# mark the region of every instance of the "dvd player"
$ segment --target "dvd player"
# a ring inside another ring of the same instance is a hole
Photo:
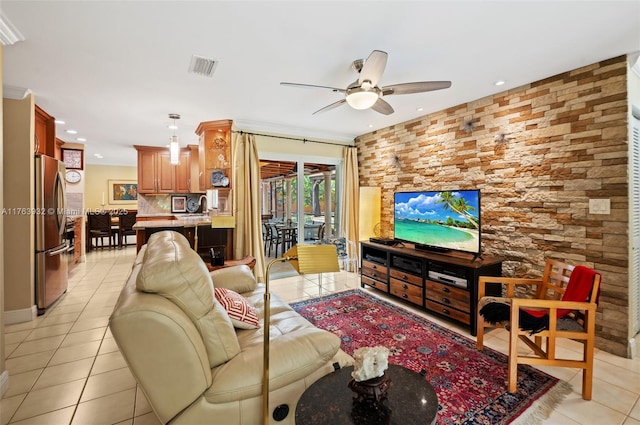
[[[387,266],[386,265],[386,258],[375,256],[370,254],[366,254],[365,257],[366,260],[380,264]]]
[[[376,243],[384,245],[393,245],[396,243],[395,239],[391,238],[375,238],[371,237],[373,238],[369,238],[369,241],[373,243]]]
[[[444,283],[451,284],[458,287],[467,288],[467,279],[449,275],[449,274],[440,273],[432,270],[430,270],[428,274],[429,278],[436,281]]]

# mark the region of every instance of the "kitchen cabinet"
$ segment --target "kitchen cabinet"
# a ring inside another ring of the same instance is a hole
[[[215,121],[202,122],[195,131],[199,138],[198,152],[199,168],[199,187],[200,191],[205,191],[209,189],[219,189],[223,192],[232,187],[231,175],[232,157],[231,132],[232,120],[219,120]]]
[[[200,187],[200,175],[205,174],[200,172],[199,155],[199,145],[188,145],[190,152],[190,172],[189,187],[191,193],[205,193]]]
[[[55,156],[56,139],[55,132],[55,119],[45,111],[35,104],[35,128],[34,153],[46,155],[53,157]]]
[[[138,192],[143,194],[164,193],[190,193],[191,166],[190,161],[190,151],[187,147],[180,150],[180,161],[178,165],[171,165],[169,151],[165,148],[161,148],[145,146],[134,146],[138,152]]]
[[[183,149],[180,153],[180,159],[178,164],[175,169],[175,182],[174,186],[175,192],[182,193],[190,193],[191,169],[191,153],[189,149]]]

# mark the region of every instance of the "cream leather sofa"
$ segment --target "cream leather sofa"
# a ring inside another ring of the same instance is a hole
[[[162,423],[183,424],[235,424],[256,425],[262,422],[262,319],[264,286],[257,284],[248,266],[231,267],[210,273],[201,258],[191,249],[187,240],[176,232],[166,231],[154,234],[140,251],[110,319],[110,329],[120,350],[156,415]],[[272,293],[271,302],[270,385],[270,422],[276,424],[294,424],[296,403],[307,387],[324,375],[352,363],[352,358],[340,350],[340,339],[334,335],[313,326]],[[226,311],[213,295],[213,286],[226,288],[242,294],[255,308],[261,326],[257,329],[235,329]],[[278,414],[288,413],[282,421],[273,418],[276,408]]]

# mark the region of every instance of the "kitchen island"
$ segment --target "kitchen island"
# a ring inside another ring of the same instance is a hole
[[[181,215],[161,214],[148,214],[142,215],[138,214],[138,219],[133,228],[136,232],[136,244],[137,252],[144,245],[151,234],[160,230],[174,230],[184,234],[192,247],[196,247],[199,254],[208,261],[210,248],[217,248],[224,247],[226,259],[233,259],[233,228],[212,228],[210,216],[200,214],[195,215],[185,214]]]

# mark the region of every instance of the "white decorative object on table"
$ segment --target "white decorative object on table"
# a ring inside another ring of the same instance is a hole
[[[356,382],[360,382],[383,376],[385,371],[388,367],[388,357],[390,353],[386,347],[380,346],[375,347],[363,347],[356,350],[353,355],[355,361],[352,376]]]

